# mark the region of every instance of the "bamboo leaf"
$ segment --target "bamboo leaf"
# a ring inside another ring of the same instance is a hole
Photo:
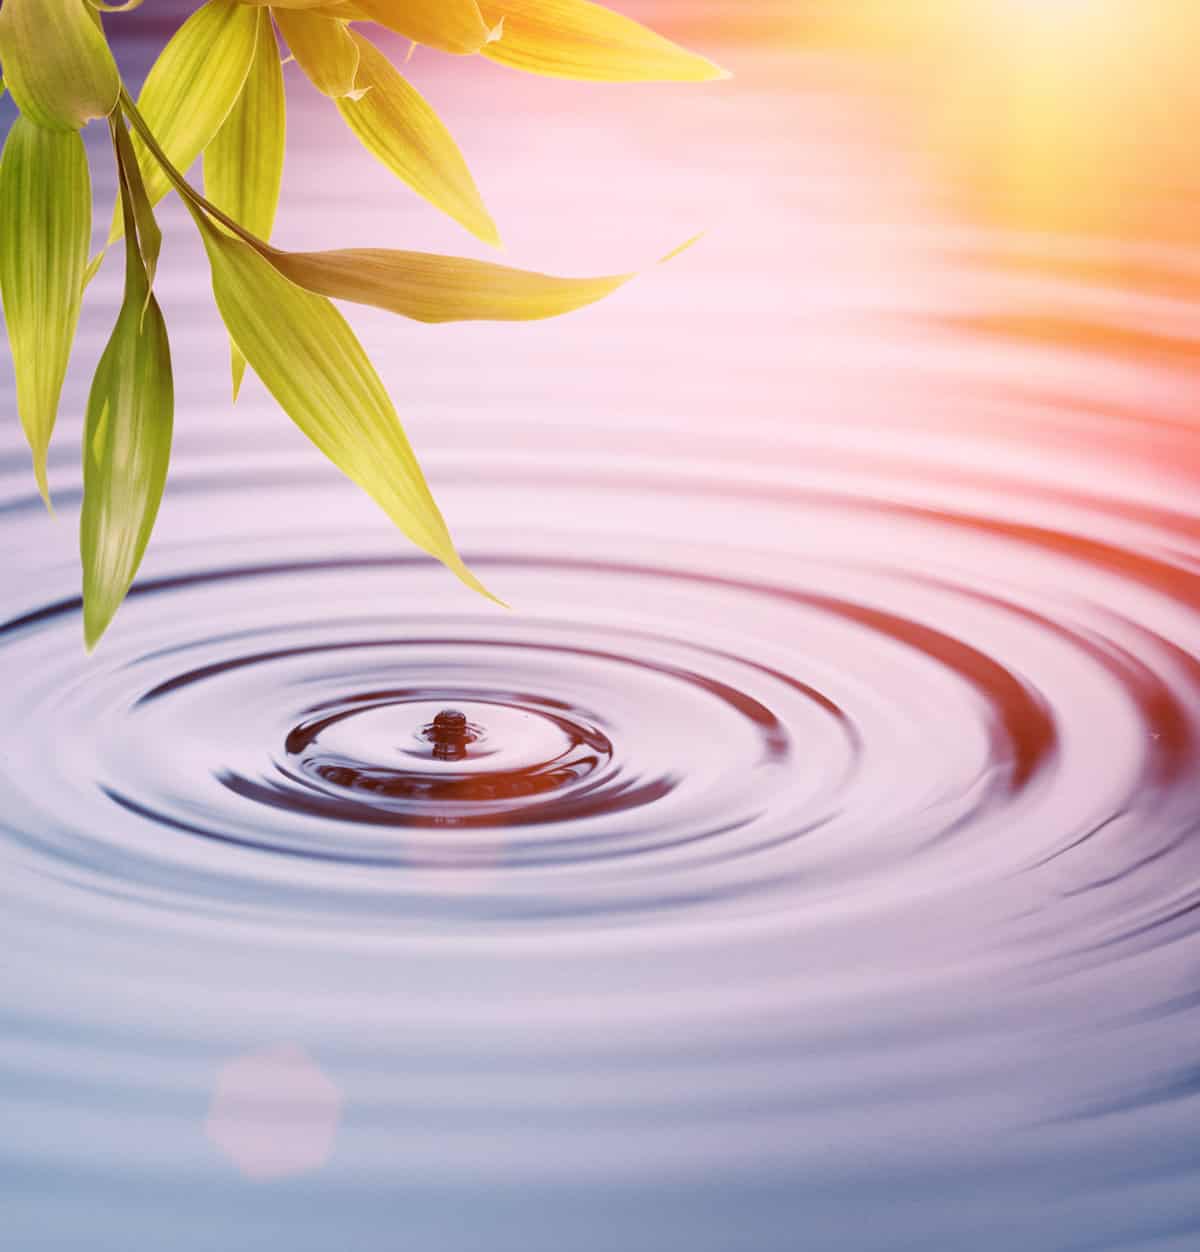
[[[332,462],[370,495],[417,546],[444,563],[471,588],[489,595],[459,557],[381,380],[345,320],[328,300],[295,286],[249,245],[220,231],[199,210],[193,209],[210,262],[216,303],[232,339],[284,411]]]
[[[162,241],[162,235],[153,211],[127,128],[122,122],[111,127],[121,176],[118,195],[129,202],[129,208],[136,226],[136,232],[131,241],[138,248],[148,291],[153,288]]]
[[[481,0],[481,10],[490,25],[502,24],[502,36],[482,48],[483,54],[496,62],[538,74],[575,79],[607,81],[702,81],[729,77],[728,73],[707,59],[687,51],[630,18],[589,0]]]
[[[275,19],[291,53],[316,89],[331,98],[360,97],[363,93],[356,83],[360,57],[359,49],[345,22],[306,11],[280,8],[274,13]]]
[[[78,322],[91,226],[91,185],[84,143],[78,133],[46,130],[23,115],[14,122],[0,159],[0,288],[16,380],[18,412],[32,451],[37,484],[49,505],[46,471],[47,452]]]
[[[204,155],[204,181],[207,198],[262,240],[270,239],[277,210],[285,152],[286,130],[286,102],[281,61],[267,9],[258,13],[259,30],[256,51],[242,91],[234,107]],[[236,346],[231,344],[233,395],[237,397],[244,374],[245,360]]]
[[[374,306],[427,324],[471,320],[524,321],[555,317],[598,301],[632,279],[632,274],[583,278],[565,278],[456,257],[386,249],[352,249],[302,253],[271,249],[267,257],[279,271],[298,285],[333,298]]]
[[[342,0],[332,3],[328,0],[318,0],[317,5],[308,0],[251,0],[255,3],[271,3],[276,10],[320,8],[330,16],[352,21],[371,21],[403,35],[417,43],[455,54],[471,54],[477,52],[494,36],[484,19],[477,0]]]
[[[143,133],[198,222],[211,218],[254,250],[287,280],[314,293],[374,306],[425,322],[472,320],[531,320],[558,315],[594,302],[626,283],[633,274],[580,278],[563,278],[462,258],[388,249],[354,249],[312,252],[288,252],[269,245],[192,188],[161,151],[135,109],[130,109],[130,118]],[[695,242],[693,238],[661,260],[667,262]]]
[[[350,35],[359,50],[358,87],[367,91],[359,100],[344,98],[335,102],[344,120],[370,153],[417,192],[485,242],[499,244],[499,235],[456,143],[427,102],[365,37],[352,30]]]
[[[0,60],[3,64],[7,86],[23,114],[38,125],[57,130],[79,130],[90,120],[111,114],[120,96],[120,76],[98,21],[82,0],[5,0],[0,12]]]
[[[307,254],[288,254],[268,246],[192,189],[162,151],[135,106],[125,97],[125,110],[193,215],[209,258],[216,302],[231,338],[285,412],[337,466],[368,493],[415,544],[444,563],[471,588],[491,596],[458,555],[382,383],[349,326],[329,300],[292,282],[281,269],[288,259]]]
[[[123,122],[113,124],[114,147],[117,153],[126,248],[126,282],[124,300],[113,332],[97,368],[89,398],[83,445],[84,495],[80,532],[83,581],[85,643],[91,650],[107,628],[133,582],[154,525],[165,484],[173,424],[173,385],[169,345],[164,320],[151,291],[138,242],[138,225],[134,210],[132,148],[117,137]]]
[[[209,0],[188,19],[168,43],[150,71],[138,100],[138,108],[175,166],[186,170],[216,136],[242,90],[255,52],[260,16],[254,9],[232,0]],[[136,134],[133,139],[150,203],[156,204],[170,189],[170,182]],[[122,218],[117,210],[108,243],[121,237]]]

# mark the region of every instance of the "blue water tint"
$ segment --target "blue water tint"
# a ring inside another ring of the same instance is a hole
[[[892,1249],[1188,1249],[1200,1243],[1197,1028],[1200,1023],[1200,578],[1195,346],[1198,257],[1185,238],[1057,229],[980,210],[896,105],[888,67],[848,47],[761,46],[709,46],[738,76],[714,87],[603,88],[521,78],[494,66],[418,53],[409,70],[460,137],[516,265],[597,274],[646,263],[705,226],[701,244],[590,310],[537,326],[428,327],[347,309],[386,379],[463,552],[514,611],[486,604],[412,549],[296,432],[252,379],[236,409],[202,253],[178,203],[166,201],[160,289],[178,371],[177,448],[160,522],[137,586],[93,658],[83,653],[75,534],[81,416],[91,369],[115,317],[121,267],[110,259],[90,293],[50,469],[58,516],[41,509],[12,407],[11,363],[0,359],[0,549],[6,573],[0,601],[0,1189],[5,1247],[45,1250],[417,1248],[431,1252]],[[485,254],[345,142],[336,113],[289,68],[291,143],[278,238],[285,246],[385,245]],[[161,28],[132,14],[120,59],[136,80]],[[113,185],[102,134],[88,132],[102,211]],[[452,744],[429,729],[443,709],[461,710],[470,730]]]

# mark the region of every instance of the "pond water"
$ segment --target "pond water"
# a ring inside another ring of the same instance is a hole
[[[176,449],[164,508],[139,584],[93,658],[83,651],[75,541],[80,410],[119,299],[120,265],[110,261],[92,290],[51,466],[57,516],[38,502],[0,361],[0,615],[0,1181],[5,1245],[17,1249],[420,1249],[424,1252],[794,1249],[1186,1249],[1200,1242],[1200,737],[1200,441],[1195,427],[1200,260],[1182,223],[1198,202],[1184,177],[1145,179],[1145,142],[1109,133],[1115,155],[1077,215],[1040,187],[999,188],[1012,133],[946,134],[947,83],[897,75],[893,52],[835,41],[728,40],[708,25],[694,35],[737,75],[712,87],[619,89],[549,82],[420,53],[411,71],[458,132],[516,264],[579,274],[645,264],[702,228],[701,244],[592,309],[540,326],[430,327],[349,311],[391,389],[462,551],[512,611],[483,602],[413,550],[302,438],[253,380],[231,408],[224,342],[191,226],[170,203],[160,289],[177,367]],[[482,254],[344,141],[335,112],[305,90],[291,66],[290,165],[277,238],[287,246],[388,245]],[[161,29],[132,14],[120,56],[136,79]],[[92,127],[102,203],[114,180]]]

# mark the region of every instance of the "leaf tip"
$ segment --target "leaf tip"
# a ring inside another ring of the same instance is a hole
[[[467,587],[504,609],[511,609],[511,605],[490,591],[470,569],[461,558],[456,556],[452,559],[446,560],[446,565]]]
[[[231,347],[232,400],[235,405],[238,400],[243,382],[246,368],[246,359],[236,347]]]
[[[668,76],[677,81],[706,82],[731,80],[734,76],[733,72],[702,54],[686,49],[678,48],[683,57],[677,64],[677,72]]]
[[[472,229],[472,233],[483,242],[503,252],[505,247],[497,226],[491,216],[484,213]]]
[[[706,231],[700,231],[675,248],[670,251],[659,259],[658,263],[663,264],[668,263],[690,249],[704,237]]]
[[[459,204],[458,208],[449,207],[449,215],[478,240],[499,250],[504,250],[504,245],[497,225],[480,198],[477,192],[468,202]]]
[[[88,263],[84,273],[83,279],[81,284],[84,291],[88,288],[102,266],[106,255],[107,245],[106,248],[97,253]]]
[[[115,615],[115,608],[111,610],[97,610],[94,606],[94,602],[85,595],[83,617],[84,644],[87,655],[92,655]]]
[[[35,446],[32,450],[33,469],[36,485],[40,496],[48,512],[53,515],[54,509],[48,483],[48,452],[45,446]]]

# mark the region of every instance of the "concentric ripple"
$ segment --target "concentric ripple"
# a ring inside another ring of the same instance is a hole
[[[512,612],[477,599],[423,558],[286,426],[253,385],[226,420],[224,336],[196,334],[182,360],[178,456],[145,570],[95,655],[82,648],[75,534],[44,516],[14,424],[0,451],[0,676],[0,1188],[2,1240],[39,1252],[410,1247],[430,1252],[814,1252],[1180,1250],[1195,1242],[1200,933],[1200,566],[1193,375],[1181,352],[1095,351],[1160,332],[1123,288],[1143,270],[1087,239],[1036,265],[1023,259],[1067,244],[894,225],[884,247],[861,218],[878,165],[822,97],[798,106],[792,68],[769,61],[740,133],[786,127],[826,162],[816,177],[754,183],[769,154],[746,153],[748,232],[723,246],[732,307],[717,310],[702,267],[545,329],[544,351],[494,328],[410,340],[394,388],[463,554]],[[1037,343],[1054,320],[1011,323],[1014,274],[1021,299],[1120,329]],[[78,507],[78,460],[69,429],[51,467],[60,515]],[[183,329],[207,280],[197,267],[163,302]],[[314,218],[342,205],[323,165],[309,192]],[[524,143],[545,143],[542,103],[528,105]],[[701,150],[709,152],[711,118],[683,113]],[[651,347],[611,370],[608,343]],[[391,364],[397,332],[363,323]],[[806,198],[854,182],[837,211]],[[1195,258],[1154,255],[1170,274],[1193,274]],[[512,153],[492,150],[494,180],[503,186]]]
[[[510,614],[465,600],[432,563],[395,553],[395,537],[371,519],[351,530],[264,535],[197,554],[187,542],[212,485],[174,484],[175,535],[122,611],[122,621],[92,659],[81,647],[66,557],[24,584],[39,600],[0,626],[11,707],[29,712],[8,728],[0,832],[10,877],[9,923],[46,951],[68,948],[34,998],[42,1015],[85,1038],[99,1018],[119,1051],[207,1038],[205,1056],[237,1053],[243,1039],[299,1039],[323,1049],[338,1081],[368,1084],[368,1122],[340,1139],[339,1164],[368,1208],[389,1190],[388,1160],[403,1150],[449,1186],[470,1178],[634,1185],[620,1143],[675,1157],[671,1177],[781,1178],[820,1162],[847,1177],[891,1169],[892,1144],[915,1128],[935,1149],[928,1184],[951,1175],[965,1100],[993,1133],[972,1161],[1003,1176],[1000,1156],[1043,1124],[1039,1142],[1086,1139],[1090,1118],[1115,1118],[1173,1160],[1171,1043],[1195,945],[1197,778],[1200,771],[1200,588],[1196,536],[1180,513],[1055,494],[980,472],[967,490],[934,476],[889,499],[857,465],[784,484],[752,468],[714,499],[704,470],[680,465],[642,509],[654,542],[538,522],[587,500],[592,517],[628,488],[622,476],[551,474],[525,515],[511,507],[511,483],[485,487],[442,462],[443,495],[477,510],[490,544],[465,538],[473,565],[520,610]],[[104,1048],[62,1051],[39,1081],[47,1094],[80,1065],[111,1127],[105,1139],[117,1157],[131,1150],[118,1115],[135,1071],[103,1078]],[[270,513],[352,506],[336,483],[303,480],[271,489]],[[51,1103],[43,1129],[46,1152],[73,1161],[76,1114]],[[34,499],[14,502],[10,525],[40,525]],[[505,535],[485,525],[495,501],[510,498]],[[867,1149],[857,1127],[881,1119],[890,1128]]]
[[[671,1164],[645,1194],[672,1225],[689,1221],[656,1183],[773,1188],[772,1212],[788,1212],[794,1171],[828,1170],[847,1187],[882,1187],[901,1152],[924,1151],[915,1196],[971,1169],[1008,1181],[1014,1150],[1083,1152],[1086,1178],[1102,1176],[1108,1157],[1084,1152],[1105,1118],[1172,1178],[1187,1153],[1190,1089],[1178,1037],[1197,1011],[1192,985],[1200,892],[1195,778],[1200,774],[1200,538],[1183,508],[1059,489],[978,468],[966,484],[937,470],[865,473],[863,460],[794,449],[787,476],[747,464],[713,495],[706,463],[678,464],[639,499],[639,530],[545,526],[547,516],[615,518],[630,476],[563,464],[517,507],[512,480],[482,485],[466,461],[443,457],[438,473],[473,564],[519,611],[472,603],[440,567],[396,552],[396,539],[340,485],[315,473],[278,482],[249,530],[198,553],[187,538],[213,507],[213,484],[176,476],[173,519],[112,635],[92,659],[82,653],[69,554],[26,578],[27,601],[0,628],[11,706],[29,714],[4,735],[1,825],[10,927],[43,953],[41,987],[18,1001],[71,1038],[38,1072],[44,1152],[79,1169],[78,1114],[52,1094],[70,1080],[95,1093],[114,1160],[134,1152],[119,1110],[142,1092],[138,1066],[109,1075],[106,1057],[152,1049],[183,1071],[161,1081],[195,1101],[210,1079],[178,1055],[198,1045],[208,1065],[271,1040],[321,1049],[335,1075],[367,1103],[326,1172],[377,1217],[398,1151],[453,1189],[480,1185],[644,1187],[627,1141]],[[345,530],[272,532],[265,519],[304,510],[352,519]],[[10,527],[41,525],[37,499],[12,497]],[[963,1107],[989,1126],[988,1144],[961,1147]],[[155,1134],[175,1146],[185,1126],[171,1116]],[[1157,1179],[1179,1212],[1191,1191]]]
[[[308,719],[290,731],[284,746],[297,772],[279,767],[293,781],[319,780],[346,802],[345,816],[396,824],[430,822],[441,825],[520,823],[571,815],[556,792],[585,780],[612,757],[612,745],[599,729],[567,717],[535,698],[500,692],[486,701],[474,690],[467,693],[466,711],[452,707],[458,692],[413,689],[367,694],[312,711]],[[550,797],[555,803],[554,809],[531,811],[526,801]],[[379,746],[397,738],[394,761]],[[318,804],[313,812],[338,814],[336,799],[332,810]],[[231,789],[253,785],[229,778]],[[603,795],[595,803],[604,808]]]
[[[29,806],[13,830],[36,854],[165,890],[183,907],[227,907],[231,877],[276,919],[310,925],[313,907],[350,926],[439,916],[450,901],[459,926],[465,900],[479,920],[685,915],[699,906],[768,913],[803,899],[871,910],[947,881],[992,880],[1087,851],[1093,836],[1152,817],[1126,853],[1130,866],[1173,847],[1190,821],[1200,681],[1191,655],[1165,635],[1110,611],[1112,590],[1191,620],[1190,582],[1148,558],[1131,579],[1127,559],[1064,531],[1015,531],[994,519],[844,501],[856,546],[877,531],[921,548],[935,531],[990,575],[1008,563],[1007,587],[959,570],[916,570],[847,559],[803,559],[747,549],[736,560],[742,579],[689,567],[686,545],[645,566],[554,555],[476,556],[476,565],[524,607],[519,615],[463,610],[440,571],[425,562],[386,556],[213,567],[144,581],[129,602],[122,631],[97,662],[79,655],[75,601],[15,619],[3,634],[35,688],[25,700],[48,711],[25,729],[10,787]],[[1073,597],[1058,604],[1011,576],[1043,563],[1068,572]],[[829,534],[829,500],[795,501],[796,529]],[[381,616],[370,609],[400,590],[423,611]],[[462,724],[449,738],[436,729],[445,716]],[[195,871],[219,855],[218,879]],[[115,836],[98,839],[94,820],[100,814]]]

